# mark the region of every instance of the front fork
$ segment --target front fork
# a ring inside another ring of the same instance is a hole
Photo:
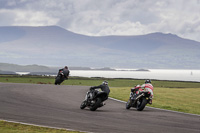
[[[137,96],[137,94],[132,92],[130,92],[130,99],[131,101],[135,101],[135,100]]]
[[[92,99],[93,97],[93,96],[92,92],[88,91],[85,97],[85,100]]]
[[[133,92],[130,92],[130,99],[133,99],[134,95]]]
[[[132,104],[134,100],[133,97],[134,99],[134,93],[132,92],[130,92],[129,103],[128,102],[129,106],[132,106]]]
[[[86,93],[85,100],[87,103],[88,104],[91,106],[96,102],[93,100],[93,93],[89,91]]]

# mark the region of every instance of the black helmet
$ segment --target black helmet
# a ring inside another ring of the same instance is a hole
[[[63,67],[66,69],[68,69],[68,66]]]
[[[102,84],[104,85],[108,85],[108,82],[107,81],[103,81]]]
[[[147,83],[151,83],[151,81],[152,80],[148,79],[145,81],[145,85]]]

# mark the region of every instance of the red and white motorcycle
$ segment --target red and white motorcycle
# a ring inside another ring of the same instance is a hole
[[[151,92],[147,90],[141,89],[141,87],[142,86],[139,85],[135,86],[135,87],[131,89],[130,96],[130,97],[126,104],[126,109],[130,109],[132,107],[136,108],[138,111],[142,111],[145,107],[147,103],[151,104],[150,103],[152,99],[150,98],[151,94]]]

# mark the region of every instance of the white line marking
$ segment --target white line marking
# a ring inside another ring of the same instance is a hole
[[[34,124],[21,122],[14,121],[1,119],[0,120],[3,121],[14,123],[26,125],[40,127],[48,128],[62,130],[75,131],[77,131],[85,133],[94,133],[92,132],[84,131],[71,129],[65,128],[61,128],[49,126],[41,125]]]

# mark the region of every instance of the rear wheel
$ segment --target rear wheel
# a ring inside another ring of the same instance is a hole
[[[60,85],[64,80],[61,76],[57,76],[55,80],[55,85]]]
[[[80,106],[80,109],[84,109],[86,106],[86,101],[83,101]]]
[[[130,109],[131,105],[129,104],[131,104],[130,99],[129,99],[126,104],[126,109]]]
[[[60,85],[60,77],[56,77],[55,81],[55,85]]]
[[[101,102],[101,99],[99,98],[97,98],[96,101],[93,106],[90,107],[90,109],[91,111],[95,111],[99,106]]]
[[[138,111],[142,111],[145,107],[147,103],[147,102],[146,98],[142,97],[138,102],[137,100],[137,104],[136,108]]]

